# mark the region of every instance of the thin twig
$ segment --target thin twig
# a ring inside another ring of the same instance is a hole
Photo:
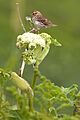
[[[20,23],[24,32],[26,32],[26,30],[24,26],[23,22],[21,18],[19,7],[19,3],[16,3],[18,16]],[[21,64],[20,73],[19,74],[22,78],[24,70],[25,66],[25,61],[23,60]]]
[[[17,7],[17,11],[19,20],[23,29],[24,32],[26,32],[26,30],[22,21],[19,8],[19,3],[16,3]]]
[[[23,74],[25,66],[25,61],[23,60],[21,64],[19,75],[21,78],[23,75]]]
[[[21,67],[20,66],[19,76],[22,77],[23,75],[24,70],[25,66],[25,62],[26,61],[22,60]],[[24,50],[27,51],[27,49]]]

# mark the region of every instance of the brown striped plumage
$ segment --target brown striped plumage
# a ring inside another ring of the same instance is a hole
[[[57,26],[54,24],[49,20],[43,16],[41,12],[37,11],[33,11],[32,14],[32,21],[34,25],[37,29],[44,28],[52,27],[53,26]]]

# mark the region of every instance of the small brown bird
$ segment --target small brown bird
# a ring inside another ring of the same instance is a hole
[[[41,12],[37,11],[33,11],[32,14],[32,21],[34,25],[34,27],[38,30],[42,28],[45,28],[57,26],[57,25],[54,24],[49,20],[43,16]]]

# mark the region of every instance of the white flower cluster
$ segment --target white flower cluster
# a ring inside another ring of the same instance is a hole
[[[43,39],[40,35],[32,33],[26,32],[28,33],[25,33],[21,35],[20,34],[17,38],[17,42],[16,45],[19,49],[20,48],[24,47],[24,44],[29,44],[29,47],[33,46],[36,47],[36,45],[40,45],[41,47],[45,47],[45,42],[44,37]]]
[[[33,65],[35,64],[37,66],[41,63],[48,53],[50,48],[50,45],[53,44],[55,46],[61,46],[61,45],[56,39],[52,38],[49,34],[45,33],[37,34],[26,32],[27,33],[23,33],[23,34],[18,36],[17,39],[17,41],[16,46],[20,49],[24,48],[23,49],[24,51],[22,52],[23,60],[28,64],[33,64]]]

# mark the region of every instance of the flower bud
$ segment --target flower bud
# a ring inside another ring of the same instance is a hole
[[[20,77],[14,72],[11,73],[11,78],[18,88],[22,89],[21,90],[26,92],[32,94],[33,97],[33,93],[32,89],[27,81]]]

